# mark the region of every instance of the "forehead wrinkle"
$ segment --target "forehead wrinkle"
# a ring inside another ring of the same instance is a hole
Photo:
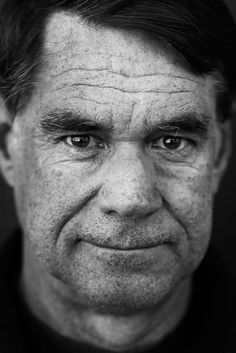
[[[183,77],[179,75],[174,75],[157,72],[158,73],[133,75],[130,73],[125,73],[122,71],[117,71],[101,68],[103,69],[90,68],[90,69],[79,67],[81,68],[76,68],[68,68],[62,71],[48,75],[46,75],[47,79],[46,79],[52,90],[75,89],[78,87],[90,87],[110,89],[118,90],[124,93],[162,93],[166,94],[183,93],[189,93],[194,91],[200,83],[198,81],[187,77]],[[185,88],[186,82],[189,82],[188,87]],[[166,76],[167,80],[163,81]]]
[[[184,83],[186,81],[193,84],[193,86],[201,84],[201,80],[196,79],[182,75],[169,74],[157,71],[157,72],[142,74],[132,74],[131,72],[123,71],[122,67],[113,70],[106,68],[95,68],[92,64],[90,68],[84,67],[69,67],[59,71],[50,73],[50,80],[54,79],[60,86],[61,80],[63,85],[66,81],[70,81],[70,85],[86,85],[84,84],[102,86],[106,88],[112,87],[113,88],[122,88],[126,86],[149,86],[150,91],[162,91],[167,93],[178,92],[190,92],[186,89],[183,89]],[[165,83],[164,89],[158,88],[160,85],[158,80],[162,78],[170,78]],[[166,89],[165,86],[169,88],[171,84],[174,87],[170,90]],[[112,85],[107,85],[107,82],[115,83]]]
[[[195,83],[200,83],[200,80],[191,78],[186,76],[176,75],[164,73],[153,73],[141,74],[133,75],[122,72],[120,72],[105,68],[101,68],[95,67],[96,68],[80,67],[72,67],[51,75],[52,78],[59,78],[62,76],[72,72],[81,72],[79,71],[86,72],[103,72],[119,76],[126,78],[137,78],[154,77],[158,76],[159,77],[166,77],[178,79],[185,80]]]
[[[135,93],[133,94],[140,93],[151,93],[170,94],[190,93],[193,91],[191,90],[180,89],[178,90],[172,90],[168,91],[163,89],[155,89],[157,90],[149,89],[145,90],[135,89],[123,89],[115,86],[107,85],[103,85],[87,83],[74,83],[74,84],[67,85],[69,84],[64,84],[59,87],[55,88],[55,91],[58,91],[63,90],[68,88],[85,87],[89,87],[103,89],[107,89],[116,90],[122,93]]]

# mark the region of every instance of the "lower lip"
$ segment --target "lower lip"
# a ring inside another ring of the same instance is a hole
[[[136,270],[147,268],[149,268],[153,265],[159,263],[159,265],[169,259],[171,251],[171,244],[167,242],[158,245],[153,247],[137,249],[126,249],[122,250],[120,249],[108,248],[99,246],[89,243],[82,241],[80,244],[80,250],[85,251],[97,261],[104,263],[110,267],[115,268],[135,269]]]

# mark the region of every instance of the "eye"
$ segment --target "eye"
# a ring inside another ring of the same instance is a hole
[[[81,136],[68,136],[66,139],[66,141],[69,145],[80,148],[85,148],[89,146],[90,142],[91,139],[89,135],[83,135]]]
[[[91,135],[76,135],[72,136],[67,136],[65,140],[67,144],[79,150],[79,149],[84,150],[82,149],[87,149],[104,148],[104,145],[100,139],[95,137]]]
[[[160,139],[154,141],[151,145],[152,148],[157,149],[162,149],[172,151],[180,150],[185,148],[190,142],[186,139],[180,137],[170,136],[165,136],[161,138],[158,138]]]

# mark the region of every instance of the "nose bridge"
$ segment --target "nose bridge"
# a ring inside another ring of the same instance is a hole
[[[146,156],[134,146],[131,148],[121,150],[112,161],[108,169],[102,191],[103,195],[103,212],[108,213],[114,212],[122,216],[130,217],[131,216],[136,216],[141,217],[155,213],[160,208],[161,202],[161,198],[156,186],[156,182],[154,172],[153,173],[151,162],[148,161]]]
[[[120,187],[130,193],[135,195],[141,193],[146,193],[151,186],[151,180],[150,171],[148,167],[147,163],[144,158],[142,158],[141,154],[136,151],[131,151],[128,156],[122,155],[120,159],[116,163],[116,171],[114,177],[116,180],[117,184],[120,184]],[[115,167],[114,170],[115,172]]]

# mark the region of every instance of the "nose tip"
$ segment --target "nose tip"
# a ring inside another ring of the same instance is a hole
[[[161,208],[162,202],[160,195],[157,191],[150,187],[142,188],[137,185],[131,189],[128,185],[124,185],[114,184],[107,190],[103,190],[103,195],[101,204],[101,208],[102,212],[108,215],[116,214],[120,217],[129,218],[146,218],[151,216],[156,213]]]

